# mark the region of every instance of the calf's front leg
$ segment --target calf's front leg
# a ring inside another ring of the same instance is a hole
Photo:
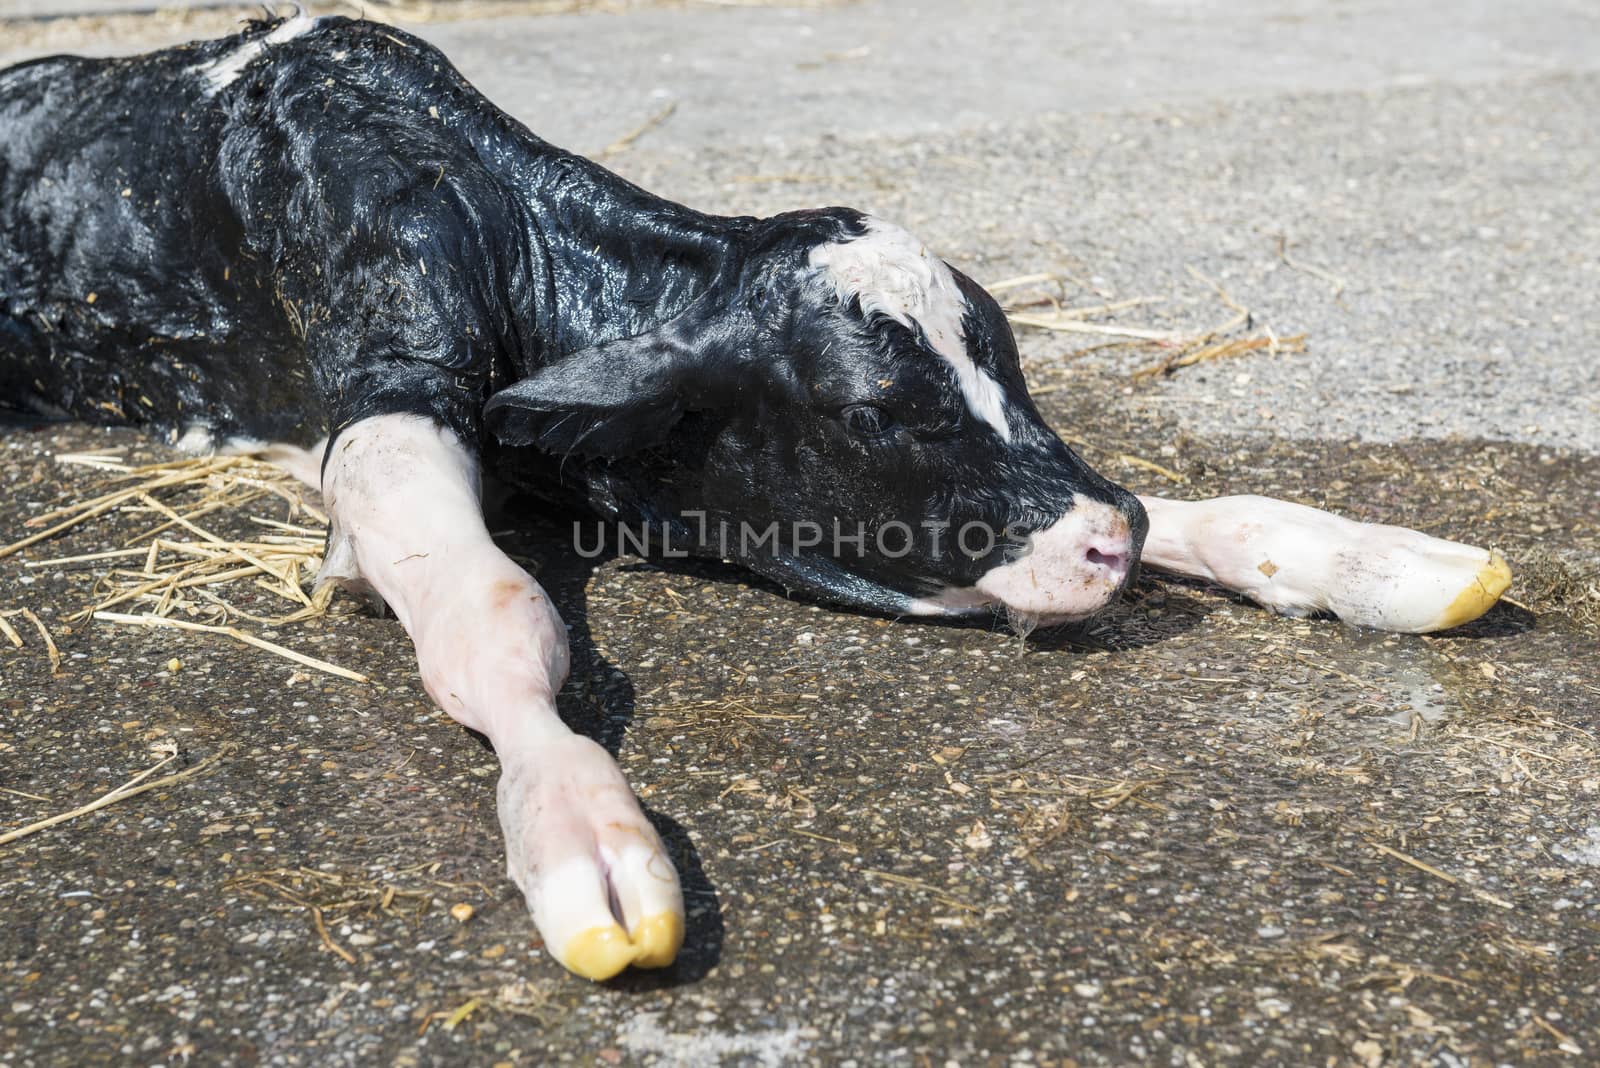
[[[572,972],[598,981],[629,967],[663,967],[672,961],[683,939],[683,902],[676,871],[613,760],[601,747],[569,730],[556,713],[555,696],[569,672],[569,652],[564,626],[542,588],[493,544],[482,519],[477,461],[451,432],[417,415],[384,415],[361,421],[338,433],[321,480],[333,529],[325,577],[364,582],[389,604],[413,640],[425,689],[454,719],[488,736],[503,764],[497,798],[510,876],[524,892],[533,919],[550,953]]]
[[[1139,497],[1151,520],[1142,560],[1154,568],[1210,581],[1288,616],[1327,610],[1346,622],[1395,632],[1422,633],[1448,629],[1478,618],[1497,601],[1511,583],[1511,570],[1498,552],[1447,541],[1401,527],[1356,522],[1318,509],[1260,496],[1234,496],[1195,501]]]

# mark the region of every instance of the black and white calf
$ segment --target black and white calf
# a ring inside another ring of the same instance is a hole
[[[498,798],[510,869],[553,956],[591,979],[671,962],[684,934],[675,869],[608,754],[561,723],[553,700],[569,669],[564,627],[542,589],[493,544],[480,515],[480,473],[535,487],[571,486],[600,514],[668,528],[673,543],[736,559],[784,584],[839,603],[901,616],[1007,612],[1048,622],[1085,618],[1114,599],[1137,561],[1213,580],[1287,614],[1329,610],[1353,622],[1411,632],[1449,627],[1486,611],[1510,580],[1499,556],[1397,528],[1360,525],[1303,507],[1251,497],[1188,503],[1136,497],[1093,473],[1043,422],[1027,394],[1008,324],[993,299],[899,228],[848,209],[802,211],[767,219],[710,217],[653,197],[594,164],[545,144],[478,95],[433,47],[386,26],[301,16],[253,25],[235,36],[128,59],[49,58],[0,72],[0,403],[83,419],[141,424],[190,449],[263,452],[322,489],[333,523],[322,579],[363,583],[384,598],[413,638],[428,693],[456,719],[490,737],[504,766]],[[739,536],[777,528],[776,541]]]

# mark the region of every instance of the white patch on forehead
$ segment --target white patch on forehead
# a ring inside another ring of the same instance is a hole
[[[969,409],[1007,441],[1011,440],[1003,391],[997,382],[973,361],[966,349],[961,320],[967,304],[949,267],[906,230],[868,215],[865,235],[846,241],[821,244],[810,252],[809,265],[823,270],[842,300],[856,297],[864,314],[882,313],[913,329],[919,327],[936,353],[952,366]]]
[[[299,10],[268,33],[245,43],[230,53],[190,68],[204,80],[206,96],[212,96],[235,81],[252,61],[265,52],[268,47],[284,43],[308,32],[315,27],[316,20]]]

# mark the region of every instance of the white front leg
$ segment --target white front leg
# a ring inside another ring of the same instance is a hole
[[[1142,560],[1154,568],[1208,580],[1288,616],[1327,610],[1346,622],[1390,631],[1420,633],[1449,629],[1480,617],[1509,587],[1512,572],[1498,552],[1446,541],[1401,527],[1360,523],[1309,507],[1259,496],[1236,496],[1189,502],[1141,496],[1151,522]]]
[[[557,715],[555,697],[569,671],[568,643],[562,622],[539,585],[494,545],[481,518],[477,461],[452,433],[417,415],[388,415],[364,420],[338,434],[322,482],[333,530],[324,577],[361,581],[388,602],[414,641],[425,689],[454,719],[488,736],[502,763],[497,809],[506,840],[509,876],[523,889],[532,916],[551,954],[572,971],[592,979],[609,978],[628,966],[663,967],[672,961],[683,939],[683,904],[677,873],[614,762],[600,746],[571,732]]]

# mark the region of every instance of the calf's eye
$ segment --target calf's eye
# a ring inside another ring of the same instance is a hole
[[[894,424],[893,417],[884,409],[874,404],[858,404],[845,408],[842,414],[846,427],[855,435],[861,437],[873,437],[882,435],[892,428]]]

